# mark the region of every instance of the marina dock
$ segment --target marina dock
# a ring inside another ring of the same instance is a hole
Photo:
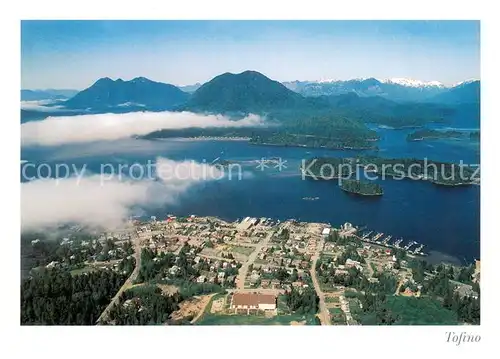
[[[391,241],[393,237],[392,235],[388,235],[384,238],[384,233],[380,232],[372,236],[374,232],[369,230],[358,234],[352,233],[355,237],[364,242],[375,244],[389,248],[393,248],[402,249],[411,254],[421,256],[425,256],[428,254],[421,251],[425,246],[415,241],[411,241],[405,245],[403,242],[403,238],[397,238],[392,244]],[[414,246],[416,246],[415,250],[410,249]]]

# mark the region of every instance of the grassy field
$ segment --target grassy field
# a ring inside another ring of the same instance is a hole
[[[419,297],[387,296],[384,306],[396,320],[392,325],[458,325],[457,314],[443,307],[440,302],[434,299],[426,297]],[[351,305],[351,314],[363,325],[381,325],[375,312],[364,312],[356,305]]]
[[[343,312],[341,308],[330,308],[328,309],[330,313],[330,314],[335,315],[339,314],[343,314]]]
[[[270,318],[260,315],[219,315],[207,313],[197,321],[196,325],[290,325],[292,321],[301,322],[305,320],[307,325],[315,325],[315,320],[313,315],[300,315],[296,314],[284,315],[280,315]]]

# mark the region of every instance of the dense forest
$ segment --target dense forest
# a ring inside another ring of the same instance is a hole
[[[319,297],[317,295],[314,289],[310,288],[307,288],[299,292],[293,288],[285,294],[286,303],[289,308],[294,312],[300,314],[315,314],[318,310]]]
[[[342,179],[339,186],[341,189],[347,192],[365,196],[379,196],[383,194],[383,190],[380,185],[372,182],[346,179]]]
[[[119,273],[109,270],[101,270],[73,276],[67,270],[53,269],[42,269],[31,277],[22,281],[21,286],[21,324],[64,325],[94,325],[99,316],[109,303],[112,298],[126,280],[128,273]]]
[[[430,265],[422,261],[416,261],[412,263],[413,278],[422,283],[422,294],[442,301],[443,306],[457,313],[458,320],[472,324],[479,324],[480,320],[480,288],[478,284],[471,281],[471,276],[475,269],[472,265],[464,267],[457,267],[442,264],[435,266]],[[458,284],[470,285],[471,289],[478,294],[478,298],[474,298],[470,296],[460,296],[456,289]]]
[[[130,325],[144,325],[165,324],[168,320],[171,313],[178,309],[178,304],[183,300],[183,296],[179,293],[175,293],[171,295],[165,295],[160,288],[154,285],[146,285],[132,288],[122,293],[117,304],[113,305],[109,313],[108,319],[101,324]]]

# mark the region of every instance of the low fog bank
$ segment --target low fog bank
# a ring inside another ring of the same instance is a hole
[[[60,105],[54,105],[62,101],[58,100],[28,100],[26,101],[21,101],[21,109],[24,110],[32,110],[42,112],[54,112],[62,109],[63,107]]]
[[[33,145],[57,145],[129,138],[135,135],[145,135],[152,132],[165,129],[183,129],[190,128],[253,127],[262,126],[264,121],[260,116],[251,114],[239,120],[232,120],[226,116],[218,115],[197,114],[189,112],[132,112],[123,114],[96,114],[69,116],[48,117],[44,120],[25,123],[21,125],[21,144],[26,146]]]
[[[92,174],[61,179],[40,179],[21,184],[21,230],[25,231],[49,229],[68,223],[76,223],[89,227],[102,227],[111,229],[119,227],[133,214],[133,207],[151,208],[176,203],[182,195],[194,186],[203,182],[216,180],[224,177],[224,173],[214,166],[190,161],[178,162],[163,158],[157,158],[154,178],[133,179],[117,175],[111,176],[107,174]]]

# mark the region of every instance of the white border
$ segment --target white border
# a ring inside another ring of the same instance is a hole
[[[139,2],[126,1],[108,2],[92,0],[78,3],[59,0],[25,1],[10,4],[7,15],[0,24],[3,55],[1,97],[9,110],[2,115],[2,170],[0,178],[4,208],[2,212],[2,295],[2,349],[9,358],[26,354],[37,358],[80,357],[157,357],[174,355],[207,357],[246,356],[280,357],[335,356],[405,357],[434,358],[449,354],[455,357],[478,356],[495,343],[493,328],[497,318],[498,271],[497,266],[498,243],[497,232],[499,195],[498,180],[497,148],[500,131],[496,97],[499,84],[497,69],[499,62],[497,47],[499,29],[495,7],[480,6],[480,2],[462,1],[442,2],[422,0],[411,3],[406,1],[342,1],[273,2],[260,0],[249,2],[227,1],[187,1],[172,3],[143,0]],[[109,328],[19,327],[19,179],[17,175],[19,160],[19,98],[20,72],[19,19],[38,19],[142,18],[157,19],[224,19],[228,18],[249,19],[476,19],[482,19],[482,201],[481,205],[482,255],[482,323],[480,327],[340,327],[325,328],[285,327],[203,327]],[[450,330],[471,331],[482,335],[481,344],[456,347],[444,341],[445,332]]]

